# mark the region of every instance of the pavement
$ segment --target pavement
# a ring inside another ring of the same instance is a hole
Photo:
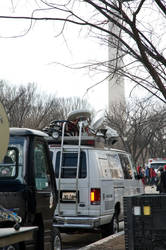
[[[125,244],[124,235],[124,231],[123,231],[121,232],[120,232],[116,234],[109,236],[96,242],[84,247],[83,247],[78,250],[107,250],[105,249],[114,250],[125,250]]]
[[[157,194],[158,193],[159,195],[159,191],[156,191],[156,186],[154,185],[152,186],[145,186],[145,193],[156,193]]]
[[[116,234],[111,235],[105,238],[91,244],[81,248],[78,250],[125,250],[125,238],[124,231],[123,231]],[[158,193],[160,192],[156,191],[156,186],[145,186],[145,193]]]

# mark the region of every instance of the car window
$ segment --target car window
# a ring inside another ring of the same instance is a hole
[[[117,153],[112,153],[114,154],[109,154],[107,155],[108,159],[109,167],[111,174],[112,179],[120,179],[118,178],[122,179],[123,177],[123,173],[121,165],[120,160]]]
[[[34,159],[35,177],[35,181],[37,190],[41,190],[49,188],[48,187],[48,183],[49,185],[47,171],[48,168],[47,163],[48,165],[47,161],[46,150],[45,152],[44,144],[40,142],[36,142],[35,144],[34,153]]]
[[[121,165],[120,160],[117,153],[100,153],[98,157],[99,161],[99,165],[101,173],[103,177],[108,177],[114,179],[122,179],[123,177],[123,173]]]
[[[133,178],[132,174],[132,170],[130,162],[128,156],[124,154],[119,153],[120,163],[121,161],[122,168],[124,175],[124,179],[131,179]]]
[[[23,173],[24,155],[24,149],[26,141],[24,137],[18,136],[14,136],[10,137],[8,148],[5,156],[3,160],[0,164],[0,178],[11,179],[15,180],[16,179],[22,182],[23,180]]]
[[[101,154],[98,156],[99,164],[100,171],[102,175],[102,177],[111,177],[110,169],[108,167],[108,160],[105,154]]]
[[[64,153],[63,154],[62,161],[61,178],[76,178],[77,173],[77,169],[78,153],[73,152],[71,153],[66,152]],[[86,157],[86,156],[85,152],[81,152],[80,157],[80,163],[78,177],[81,178],[86,178],[87,174]],[[60,151],[58,151],[56,155],[55,166],[55,173],[57,179],[59,176],[60,157]]]

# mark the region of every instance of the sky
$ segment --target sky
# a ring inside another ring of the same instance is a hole
[[[106,81],[98,85],[87,92],[87,89],[103,79],[105,75],[91,72],[87,69],[70,69],[62,65],[69,65],[73,68],[82,66],[83,64],[108,59],[107,48],[100,45],[96,39],[87,36],[87,33],[82,32],[75,26],[71,26],[66,30],[65,35],[56,37],[57,32],[57,28],[53,22],[37,22],[25,36],[18,37],[25,32],[29,24],[27,21],[17,21],[0,19],[0,79],[6,81],[10,84],[14,84],[18,85],[23,84],[25,85],[30,82],[34,82],[37,86],[38,91],[45,94],[51,94],[60,97],[67,97],[78,96],[82,98],[87,98],[89,102],[96,111],[102,108],[105,109],[108,101],[108,82]],[[0,3],[0,15],[15,14],[23,14],[17,6],[14,6],[15,1],[6,1],[2,0]],[[11,38],[11,36],[19,36],[16,38]]]
[[[93,62],[104,61],[108,59],[108,48],[98,43],[100,41],[87,35],[87,31],[80,31],[80,27],[68,25],[63,36],[57,36],[57,33],[61,28],[59,23],[50,21],[37,22],[31,27],[30,31],[25,34],[29,27],[30,22],[24,20],[0,19],[0,80],[4,80],[10,84],[14,84],[18,86],[21,84],[25,85],[31,82],[35,83],[39,92],[41,93],[54,95],[58,97],[69,97],[78,96],[81,98],[86,98],[93,108],[97,111],[101,109],[106,109],[108,104],[108,81],[106,80],[87,91],[90,87],[103,80],[108,75],[98,72],[90,71],[86,68],[80,70],[80,66]],[[27,3],[34,3],[38,1],[16,0],[0,0],[0,15],[30,15],[34,6]],[[126,93],[126,97],[130,93],[130,89]]]
[[[74,69],[70,69],[60,64],[73,65],[72,67],[78,67],[82,61],[83,63],[96,58],[94,46],[94,42],[89,43],[84,39],[75,39],[70,45],[70,51],[66,46],[63,41],[57,41],[45,26],[45,32],[40,32],[37,34],[33,32],[25,37],[12,39],[0,39],[0,79],[4,79],[15,84],[26,84],[29,82],[35,82],[39,90],[48,93],[55,94],[59,96],[79,96],[81,97],[90,95],[91,102],[94,103],[94,98],[98,99],[98,94],[102,97],[104,101],[107,90],[107,83],[103,83],[101,87],[104,91],[97,93],[99,88],[97,87],[93,89],[86,95],[85,94],[87,89],[102,78],[98,76],[89,75],[88,70]],[[97,45],[95,45],[95,46],[97,50]],[[86,50],[82,49],[86,47]]]

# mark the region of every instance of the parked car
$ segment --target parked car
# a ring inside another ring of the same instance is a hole
[[[58,229],[53,226],[53,218],[57,203],[57,197],[58,195],[56,185],[56,181],[52,164],[50,157],[48,145],[46,140],[47,134],[40,131],[21,128],[10,128],[10,136],[9,145],[5,156],[3,160],[0,164],[0,203],[1,207],[7,209],[7,214],[12,212],[14,216],[4,216],[5,209],[0,209],[0,228],[9,228],[14,226],[15,230],[19,229],[18,223],[22,226],[37,226],[38,230],[35,233],[33,241],[28,241],[10,245],[2,249],[32,250],[36,249],[47,250],[61,249],[61,238]]]

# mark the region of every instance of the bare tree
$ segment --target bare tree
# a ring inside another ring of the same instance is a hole
[[[85,109],[89,110],[93,113],[94,112],[92,108],[86,99],[82,99],[78,97],[70,97],[68,98],[58,98],[58,101],[61,112],[60,111],[61,115],[61,119],[67,119],[68,114],[72,111],[80,109]]]
[[[159,108],[152,105],[151,100],[147,101],[140,100],[142,101],[135,100],[135,101],[127,105],[127,108],[120,104],[113,107],[111,112],[113,116],[107,115],[107,124],[112,127],[116,129],[119,135],[119,143],[115,145],[131,153],[133,159],[135,164],[139,162],[143,164],[147,158],[154,157],[163,157],[163,150],[165,146],[163,139],[165,135],[164,130],[166,123],[166,113],[164,108],[162,107]]]
[[[7,114],[8,116],[10,127],[14,126],[21,127],[25,126],[26,122],[30,117],[31,111],[33,108],[33,103],[35,103],[36,93],[36,88],[35,84],[28,83],[26,87],[23,86],[17,87],[13,85],[10,85],[3,81],[1,81],[0,89],[1,97],[0,95],[0,100],[4,106]]]
[[[37,92],[37,86],[33,83],[29,83],[26,87],[22,86],[18,87],[9,85],[6,82],[2,81],[0,83],[0,100],[4,106],[8,116],[10,127],[25,127],[37,129],[42,129],[49,125],[52,120],[60,120],[67,119],[67,114],[71,111],[78,109],[87,109],[93,111],[90,105],[86,99],[82,99],[78,97],[60,98],[55,97],[57,96],[52,96],[42,95]]]
[[[112,62],[100,62],[89,66],[96,68],[99,66],[108,73],[111,78],[115,73],[120,76],[121,75],[130,81],[143,87],[150,93],[165,102],[166,96],[166,91],[165,87],[166,75],[165,38],[165,28],[166,8],[164,0],[142,0],[138,1],[108,0],[86,0],[82,1],[78,0],[64,0],[60,2],[57,0],[50,1],[40,0],[34,2],[36,3],[36,8],[34,8],[31,15],[27,16],[15,16],[17,15],[0,16],[1,19],[25,19],[31,22],[28,30],[31,28],[33,21],[46,20],[57,21],[59,26],[58,20],[62,22],[62,28],[59,34],[64,33],[68,25],[79,25],[82,27],[89,27],[89,34],[102,39],[102,42],[117,50],[116,56],[112,60],[116,61],[120,58],[123,59],[123,66],[119,67],[116,63],[112,64]]]

